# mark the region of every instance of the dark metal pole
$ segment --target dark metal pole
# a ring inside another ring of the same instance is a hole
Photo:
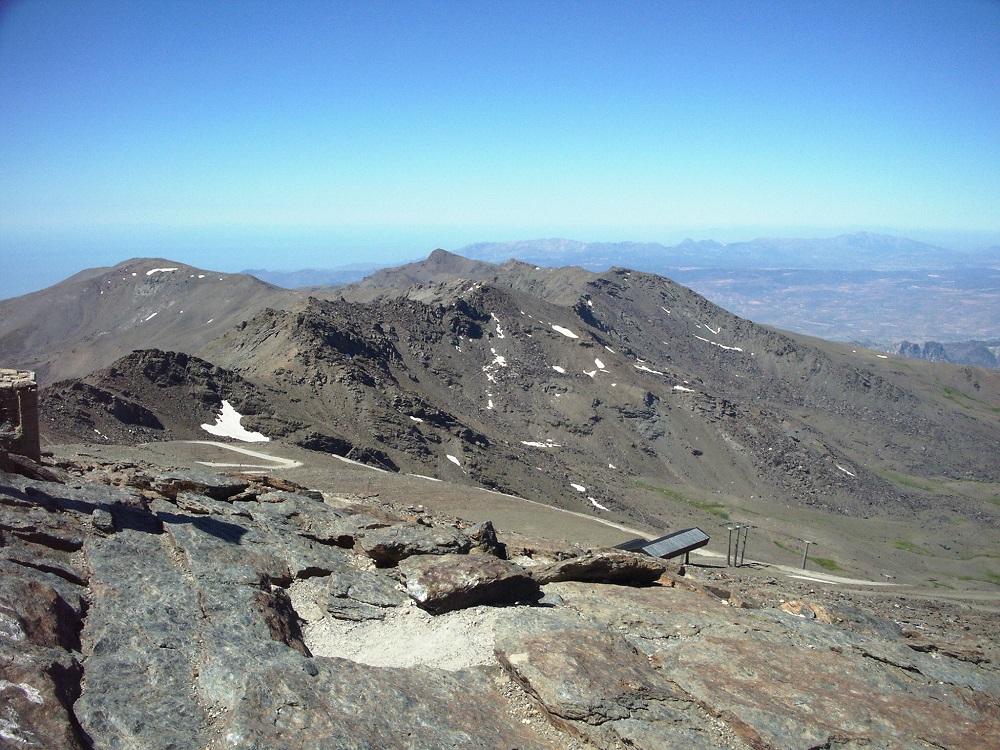
[[[731,526],[727,526],[729,532],[729,536],[727,550],[727,567],[732,566],[732,535],[733,529]]]
[[[750,528],[749,526],[743,526],[743,544],[740,556],[739,567],[742,567],[745,559],[745,551],[748,533]]]
[[[809,546],[815,542],[806,540],[802,540],[805,545],[801,567],[805,571],[808,555]]]

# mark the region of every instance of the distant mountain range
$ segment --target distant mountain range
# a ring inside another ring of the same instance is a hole
[[[361,279],[382,267],[374,264],[352,264],[330,269],[308,269],[285,271],[271,271],[263,269],[249,269],[241,272],[271,284],[288,289],[327,286],[335,286],[350,283]]]
[[[616,243],[588,243],[559,239],[473,244],[456,250],[459,255],[496,263],[512,258],[543,266],[579,265],[590,270],[601,271],[615,265],[654,272],[677,267],[729,269],[871,270],[884,271],[938,270],[1000,265],[1000,247],[973,252],[960,252],[899,237],[867,232],[860,232],[819,239],[787,238],[761,238],[749,241],[724,244],[710,240],[696,241],[688,239],[674,246],[651,243],[620,242]]]

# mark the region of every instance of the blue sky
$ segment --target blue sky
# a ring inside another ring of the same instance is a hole
[[[562,236],[583,240],[676,242],[686,236],[731,241],[765,235],[827,235],[864,228],[903,234],[1000,238],[1000,2],[983,0],[924,1],[654,2],[335,2],[9,0],[0,6],[0,249],[11,270],[0,284],[0,297],[45,286],[83,268],[115,263],[133,256],[161,256],[214,269],[330,267],[361,261],[400,262],[477,241]]]

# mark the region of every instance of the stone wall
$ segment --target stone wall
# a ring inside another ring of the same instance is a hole
[[[38,421],[37,387],[34,372],[8,369],[0,369],[0,450],[25,456],[36,461],[40,461],[40,447]]]

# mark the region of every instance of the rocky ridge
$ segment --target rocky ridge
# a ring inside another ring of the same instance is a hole
[[[56,748],[443,748],[791,748],[990,747],[1000,733],[1000,689],[994,620],[935,610],[934,628],[917,630],[840,595],[792,601],[794,591],[773,579],[752,585],[734,574],[672,566],[618,551],[535,540],[429,513],[419,505],[390,506],[373,497],[344,497],[259,474],[226,476],[133,463],[101,465],[65,457],[43,466],[6,459],[0,478],[0,734],[8,746]]]

